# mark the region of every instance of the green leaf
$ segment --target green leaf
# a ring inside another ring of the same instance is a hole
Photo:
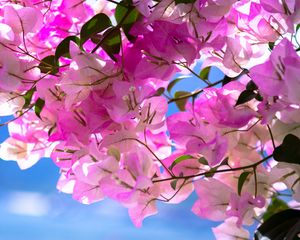
[[[228,83],[236,80],[236,78],[232,78],[227,76],[228,75],[225,75],[222,82],[222,86],[226,85]]]
[[[48,131],[48,137],[50,137],[52,133],[53,133],[56,128],[56,124],[54,124]]]
[[[172,181],[171,180],[170,184],[173,190],[176,190],[176,186],[178,181],[178,179],[176,179]]]
[[[246,90],[253,91],[258,89],[257,85],[256,85],[252,80],[248,82],[246,86]]]
[[[229,157],[226,157],[226,159],[225,157],[219,165],[220,166],[225,166],[223,165],[228,166],[229,166],[228,161],[229,161]]]
[[[121,155],[120,156],[120,152],[117,148],[113,147],[110,147],[108,150],[108,155],[115,157],[116,160],[119,161],[120,161]]]
[[[276,147],[273,153],[274,159],[279,162],[283,162],[296,164],[300,164],[300,139],[296,136],[292,134],[289,134],[285,136],[285,137],[282,144],[280,146]]]
[[[116,57],[115,59],[114,55],[119,53],[121,45],[121,34],[119,29],[117,28],[112,28],[108,30],[106,31],[108,32],[104,33],[104,40],[100,45],[111,58],[115,61],[116,61]]]
[[[255,97],[256,100],[261,102],[262,100],[263,102],[263,97],[258,93]]]
[[[78,37],[74,36],[70,36],[61,41],[61,42],[57,47],[55,53],[55,58],[57,62],[59,58],[63,56],[63,57],[70,58],[69,48],[70,46],[70,42],[72,41],[78,45],[79,47],[80,45],[80,39]]]
[[[241,93],[237,101],[235,106],[237,106],[241,104],[245,103],[255,98],[257,94],[251,90],[246,90],[242,92]]]
[[[217,167],[211,168],[208,173],[207,171],[204,175],[204,176],[208,178],[213,177],[216,171],[217,171],[218,165]]]
[[[93,17],[82,26],[80,33],[80,46],[81,46],[89,39],[94,35],[103,31],[112,26],[112,24],[108,16],[103,13],[99,13]]]
[[[36,90],[36,87],[34,87],[27,91],[25,95],[23,95],[23,97],[25,101],[24,106],[23,104],[23,109],[24,109],[28,108],[31,102],[32,98],[33,95]]]
[[[169,168],[171,170],[178,164],[183,161],[184,161],[188,159],[193,159],[194,157],[190,155],[183,155],[179,157],[174,160],[174,161]]]
[[[274,42],[270,42],[268,43],[270,50],[274,50],[272,49],[274,48],[275,44]]]
[[[179,163],[188,159],[193,159],[194,157],[190,155],[183,155],[179,157],[174,160],[174,161],[169,168],[171,170]]]
[[[211,69],[211,66],[207,67],[201,70],[201,71],[199,75],[200,78],[204,80],[208,80]]]
[[[300,28],[300,24],[299,23],[296,27],[296,34]]]
[[[268,207],[263,216],[263,220],[265,221],[269,219],[269,218],[275,214],[284,210],[289,209],[289,207],[286,202],[276,197],[273,197],[271,203]]]
[[[57,61],[55,56],[53,55],[49,55],[41,60],[41,62],[38,67],[42,73],[48,73],[52,75],[54,75],[59,72],[58,71],[59,66],[58,61]]]
[[[251,172],[243,172],[240,176],[238,180],[238,194],[241,195],[242,188],[244,184],[247,179],[247,178]]]
[[[243,71],[237,76],[232,78],[226,75],[224,77],[222,81],[222,86],[223,86],[230,82],[238,80],[240,77],[244,75],[249,73],[249,70],[245,69],[243,69]]]
[[[99,34],[101,33],[97,34],[94,35],[90,38],[93,43],[98,44],[103,38],[103,34]]]
[[[207,37],[206,35],[204,42],[208,42],[208,41],[210,38],[212,34],[212,31],[210,31],[207,33]]]
[[[209,165],[207,160],[203,157],[202,157],[198,159],[198,162],[204,165]]]
[[[169,83],[167,87],[167,91],[170,93],[174,86],[179,82],[185,79],[188,79],[186,77],[182,76],[179,77],[173,80]]]
[[[41,112],[45,104],[45,101],[43,99],[39,98],[38,98],[34,106],[35,114],[40,118],[41,118],[40,115]]]
[[[115,17],[118,24],[120,24],[128,40],[132,42],[137,38],[129,33],[131,29],[135,22],[139,19],[140,15],[140,14],[136,8],[132,6],[125,7],[124,5],[126,5],[126,2],[122,1],[121,0],[122,6],[121,4],[117,5],[115,12]]]
[[[120,24],[122,20],[123,20],[123,24],[127,19],[123,19],[125,16],[128,11],[129,10],[133,7],[129,5],[123,1],[119,2],[123,4],[118,4],[115,10],[115,14],[114,15],[116,20],[118,24]]]
[[[259,227],[255,233],[255,240],[271,239],[272,240],[282,240],[284,239],[289,240],[296,240],[300,238],[296,236],[299,234],[300,224],[300,210],[292,209],[288,209],[286,210],[285,210],[275,214],[268,219]]]
[[[164,93],[165,89],[164,87],[159,87],[161,88],[157,89],[156,93],[152,96],[160,96]]]
[[[188,98],[178,99],[177,101],[176,97],[177,98],[188,95],[189,93],[190,95],[190,92],[184,91],[177,91],[177,93],[176,91],[174,95],[175,101],[175,102],[177,106],[180,111],[185,111],[185,106],[188,100]]]
[[[175,4],[177,5],[178,4],[185,3],[183,4],[194,3],[197,1],[195,0],[175,0]]]

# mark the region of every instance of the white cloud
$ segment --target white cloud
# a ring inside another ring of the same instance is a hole
[[[100,215],[100,216],[104,216],[109,218],[118,219],[116,218],[121,218],[121,219],[126,217],[127,219],[127,209],[122,206],[117,202],[113,200],[109,199],[105,199],[104,201],[100,202],[98,206],[97,205],[96,213]]]
[[[11,213],[19,215],[36,216],[43,216],[49,213],[50,209],[50,203],[47,197],[39,193],[35,192],[13,192],[8,195],[8,197],[6,203],[6,209]]]

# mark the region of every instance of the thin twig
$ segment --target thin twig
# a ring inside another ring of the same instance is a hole
[[[276,148],[274,138],[270,127],[267,123],[267,126],[271,139],[273,147],[274,150]]]
[[[209,174],[223,173],[226,172],[237,171],[246,169],[251,168],[253,168],[259,165],[269,159],[273,157],[273,154],[270,155],[255,163],[254,164],[248,165],[241,167],[234,168],[224,169],[213,171],[210,170],[208,171],[193,175],[181,176],[174,176],[169,178],[153,180],[154,184],[156,182],[160,182],[169,181],[177,179],[188,179],[197,177],[202,176]]]

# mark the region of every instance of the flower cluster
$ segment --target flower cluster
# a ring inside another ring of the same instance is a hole
[[[199,198],[191,209],[196,215],[215,221],[225,221],[219,227],[212,229],[217,239],[247,239],[250,235],[242,226],[253,224],[253,220],[260,217],[274,198],[284,189],[289,189],[295,200],[300,202],[300,139],[300,67],[299,44],[300,2],[296,0],[167,0],[157,1],[147,0],[99,1],[92,3],[79,0],[19,0],[1,2],[0,10],[0,116],[15,115],[7,124],[11,136],[1,144],[0,157],[4,160],[16,160],[21,169],[29,168],[43,157],[51,157],[60,170],[61,175],[57,187],[60,191],[72,194],[74,199],[86,204],[94,203],[108,197],[119,202],[127,208],[134,224],[140,227],[144,218],[157,213],[156,201],[176,204],[182,202],[195,190]],[[203,81],[203,88],[193,92],[179,91],[172,95],[172,87],[184,78],[171,79],[175,73],[194,74]],[[217,67],[225,73],[224,79],[213,83],[208,77],[211,67]],[[167,117],[168,106],[175,102],[180,111]],[[191,69],[200,59],[204,60],[201,73],[196,73]]]

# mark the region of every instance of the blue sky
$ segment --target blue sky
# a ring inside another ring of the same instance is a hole
[[[176,240],[191,240],[214,239],[210,228],[219,224],[196,217],[190,210],[196,198],[195,193],[183,203],[175,205],[158,203],[159,211],[158,215],[147,218],[144,222],[143,227],[139,229],[135,228],[128,217],[127,210],[114,201],[108,200],[98,203],[90,205],[84,205],[73,200],[71,196],[58,192],[55,187],[59,174],[59,170],[50,159],[42,159],[38,163],[28,170],[20,170],[15,162],[0,161],[0,240],[63,240],[67,239],[78,240],[86,239],[91,240],[151,240],[155,239]],[[173,90],[184,89],[190,91],[202,86],[200,79],[190,78],[177,85]],[[223,77],[220,71],[214,69],[211,75],[212,81],[217,81]],[[6,126],[0,129],[0,140],[1,142],[8,136]],[[176,106],[171,104],[168,115],[177,111]],[[197,66],[195,71],[199,71],[199,66]],[[6,121],[2,117],[1,122]]]

